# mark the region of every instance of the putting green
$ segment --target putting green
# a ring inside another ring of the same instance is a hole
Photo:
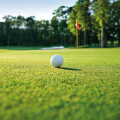
[[[111,48],[101,49],[99,48],[95,49],[91,48],[87,49],[75,49],[53,50],[37,50],[37,48],[31,48],[32,50],[28,48],[20,48],[8,49],[2,48],[0,51],[0,120],[62,120],[119,120],[120,118],[120,48]],[[60,54],[64,59],[64,65],[60,68],[55,68],[50,65],[50,58],[56,54]]]

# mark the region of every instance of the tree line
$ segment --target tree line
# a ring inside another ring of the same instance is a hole
[[[120,0],[78,0],[74,6],[68,7],[64,6],[60,6],[58,9],[53,11],[53,18],[50,20],[36,20],[34,15],[26,18],[25,17],[20,15],[18,16],[14,16],[8,15],[3,17],[4,21],[5,22],[0,22],[0,46],[49,46],[58,45],[71,46],[75,46],[76,42],[76,27],[75,25],[77,20],[80,26],[80,30],[78,31],[79,37],[79,46],[88,45],[104,47],[108,47],[108,42],[113,47],[115,42],[119,47],[120,45]]]

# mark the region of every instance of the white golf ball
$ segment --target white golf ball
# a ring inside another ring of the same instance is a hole
[[[57,68],[61,67],[63,65],[63,61],[64,61],[62,56],[58,55],[54,55],[54,57],[53,55],[50,61],[51,65]]]

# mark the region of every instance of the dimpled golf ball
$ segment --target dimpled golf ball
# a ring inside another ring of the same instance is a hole
[[[53,55],[50,61],[51,65],[56,68],[60,68],[63,64],[63,60],[64,61],[62,56],[58,55],[54,55],[54,57]]]

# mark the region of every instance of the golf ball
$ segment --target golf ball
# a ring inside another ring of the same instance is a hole
[[[50,61],[51,65],[54,67],[59,68],[63,65],[63,61],[64,61],[62,56],[58,55],[54,55],[54,57],[53,55]]]

